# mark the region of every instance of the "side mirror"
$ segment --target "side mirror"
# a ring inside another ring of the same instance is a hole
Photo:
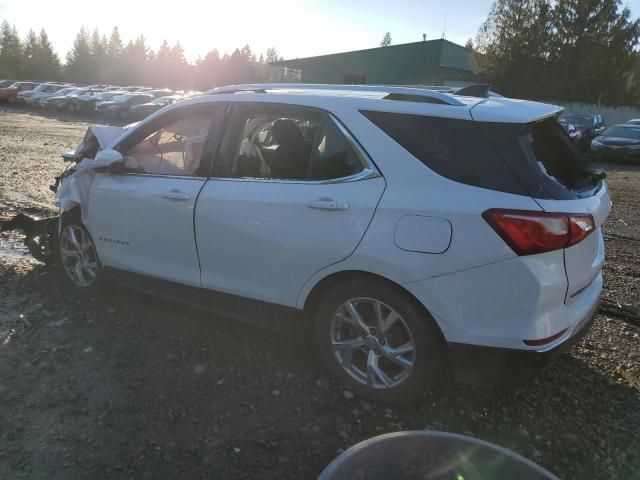
[[[118,163],[124,163],[124,156],[119,152],[115,150],[111,149],[106,149],[98,151],[94,159],[95,166],[100,167],[104,167],[112,165]]]

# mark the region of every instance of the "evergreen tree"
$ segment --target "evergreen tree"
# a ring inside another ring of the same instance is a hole
[[[91,83],[94,78],[94,64],[92,56],[89,35],[84,26],[80,30],[77,34],[72,48],[67,55],[65,73],[66,78],[71,81],[81,83]]]
[[[0,27],[0,77],[6,79],[19,79],[23,71],[23,54],[21,42],[15,26],[12,26],[5,20]]]
[[[392,38],[390,32],[386,32],[381,42],[380,43],[380,47],[387,47],[391,45],[392,43]]]
[[[553,94],[554,98],[585,101],[593,103],[604,102],[612,104],[627,102],[634,94],[627,89],[629,77],[633,71],[634,61],[634,47],[637,46],[640,33],[640,19],[631,20],[631,13],[627,7],[622,8],[621,0],[564,0],[555,4],[552,16],[553,32],[549,60],[555,87]]]

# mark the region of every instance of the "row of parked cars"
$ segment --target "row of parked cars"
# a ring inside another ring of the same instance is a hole
[[[590,155],[594,160],[609,161],[640,161],[640,119],[632,119],[623,124],[617,124],[607,127],[601,114],[585,115],[579,115],[565,114],[559,118],[559,122],[569,136],[576,144],[580,150]]]
[[[124,87],[109,85],[99,85],[81,86],[61,83],[2,80],[0,84],[0,103],[22,103],[32,106],[74,112],[95,113],[105,117],[118,119],[124,121],[133,121],[142,119],[165,106],[202,93],[195,91],[174,91],[167,89],[155,89],[151,87],[135,86]]]

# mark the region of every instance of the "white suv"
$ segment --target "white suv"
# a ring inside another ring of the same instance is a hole
[[[487,95],[468,96],[415,87],[290,85],[272,84],[220,88],[163,109],[130,128],[92,127],[72,157],[80,162],[63,179],[57,194],[63,211],[59,237],[60,262],[72,283],[87,289],[97,288],[107,279],[255,323],[303,333],[312,338],[328,368],[345,387],[369,399],[391,402],[416,400],[440,372],[452,371],[458,380],[493,383],[508,377],[525,378],[531,367],[566,349],[589,326],[601,297],[604,248],[601,230],[611,206],[603,175],[592,169],[557,122],[560,107]]]

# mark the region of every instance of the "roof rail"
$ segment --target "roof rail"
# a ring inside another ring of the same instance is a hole
[[[218,94],[245,93],[266,93],[270,90],[315,90],[338,91],[371,92],[378,92],[387,94],[384,99],[392,100],[419,101],[433,103],[439,103],[454,106],[464,106],[465,104],[456,98],[450,93],[442,91],[443,87],[433,87],[438,89],[431,90],[428,86],[409,86],[373,85],[346,85],[324,84],[282,83],[275,83],[271,84],[257,84],[235,85],[220,87],[207,91],[206,95]]]

